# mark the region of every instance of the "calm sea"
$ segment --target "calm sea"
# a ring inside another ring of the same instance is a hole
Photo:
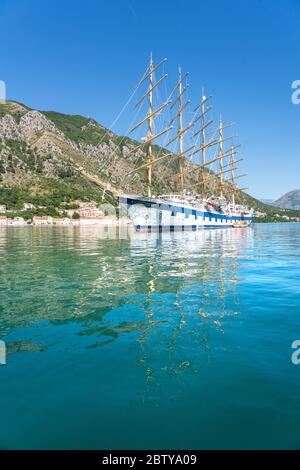
[[[8,363],[0,366],[0,449],[39,449],[64,448],[77,449],[223,449],[300,448],[300,367],[291,363],[292,342],[300,338],[300,224],[259,224],[249,228],[159,235],[131,234],[126,238],[106,238],[103,229],[91,227],[9,227],[0,229],[0,339],[6,343]]]

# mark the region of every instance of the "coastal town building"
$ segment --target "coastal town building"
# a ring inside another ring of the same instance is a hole
[[[26,225],[26,222],[23,217],[16,217],[14,218],[10,218],[6,219],[8,220],[8,225],[21,226]]]
[[[6,216],[1,215],[0,218],[0,225],[6,225],[4,226],[11,225],[18,226],[22,225],[26,225],[26,221],[21,217],[10,218]]]
[[[80,217],[80,225],[96,225],[101,224],[101,218],[97,217],[89,216],[83,216],[85,217]]]
[[[80,203],[79,206],[80,206],[77,212],[79,213],[80,217],[98,217],[103,215],[103,212],[93,203]]]
[[[92,218],[93,217],[97,217],[99,214],[99,212],[97,208],[95,207],[86,207],[78,209],[78,212],[81,218],[82,217],[88,217]]]
[[[79,208],[75,209],[70,209],[66,210],[68,217],[72,217],[76,212],[80,217],[81,218],[96,218],[104,215],[102,210],[97,207],[94,203],[78,202]]]
[[[99,217],[82,217],[78,220],[80,221],[80,225],[93,225],[110,226],[114,226],[119,224],[124,225],[131,224],[131,220],[129,218],[125,217],[118,219],[117,217],[113,216],[101,216]]]
[[[59,213],[62,214],[65,212],[67,214],[68,218],[72,218],[75,212],[78,213],[78,210],[74,209],[68,209],[65,211],[61,211],[60,209]]]
[[[258,219],[259,218],[266,217],[267,214],[265,212],[257,211],[256,210],[255,215]]]
[[[6,212],[6,205],[0,204],[0,212]]]
[[[31,203],[24,203],[23,207],[26,212],[28,210],[29,211],[34,209],[34,205]]]
[[[79,225],[79,219],[75,220],[67,217],[68,218],[60,219],[56,219],[55,222],[56,225]]]
[[[34,216],[32,221],[33,225],[53,225],[53,217],[49,216]]]

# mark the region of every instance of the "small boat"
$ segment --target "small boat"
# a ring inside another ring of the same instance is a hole
[[[241,228],[250,226],[250,222],[245,220],[243,221],[239,221],[235,222],[232,224],[233,228]]]

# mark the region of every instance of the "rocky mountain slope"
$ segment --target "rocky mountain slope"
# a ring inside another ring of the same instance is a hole
[[[272,204],[283,209],[287,209],[300,210],[300,190],[292,190],[284,195]]]
[[[15,102],[8,102],[4,105],[0,105],[0,199],[10,207],[17,207],[25,200],[41,205],[47,205],[75,199],[89,199],[99,200],[103,191],[75,169],[82,166],[87,174],[100,176],[101,180],[125,192],[145,193],[146,185],[146,172],[128,173],[144,161],[145,153],[138,148],[138,143],[126,137],[120,137],[112,133],[93,120],[80,116],[66,115],[54,112],[40,112]],[[176,186],[176,179],[171,177],[177,173],[177,163],[174,158],[169,164],[158,163],[159,168],[154,177],[154,192],[167,192]],[[192,172],[188,179],[188,184],[196,184],[197,178]],[[165,150],[155,147],[155,151],[164,154]]]
[[[108,183],[111,188],[116,188],[122,192],[140,194],[146,194],[146,171],[134,171],[129,175],[127,174],[145,161],[145,153],[138,147],[139,143],[127,137],[120,137],[105,128],[92,119],[77,115],[68,115],[54,112],[34,110],[20,103],[10,101],[0,105],[0,204],[6,204],[9,209],[22,207],[24,202],[30,202],[37,206],[56,208],[76,200],[101,202],[104,191],[89,175],[96,176],[103,184],[104,188]],[[169,158],[157,163],[153,178],[154,193],[159,194],[177,191],[178,162],[177,158]],[[266,205],[244,193],[239,192],[236,200],[252,206],[259,211],[275,213],[276,209]],[[192,171],[186,177],[186,187],[192,189],[198,181],[198,171]],[[154,153],[162,155],[168,151],[155,145]],[[212,177],[212,191],[219,180]],[[112,200],[106,191],[105,198]],[[186,162],[186,166],[195,164]],[[77,170],[82,167],[83,173]]]

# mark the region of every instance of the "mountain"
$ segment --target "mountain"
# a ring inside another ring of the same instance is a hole
[[[134,170],[145,162],[145,152],[139,148],[139,143],[125,136],[118,136],[92,119],[78,115],[69,115],[56,112],[34,110],[23,104],[8,100],[5,104],[0,104],[0,204],[5,204],[8,209],[18,209],[26,202],[33,203],[35,207],[44,207],[47,212],[57,212],[58,208],[65,207],[79,200],[101,202],[104,196],[107,201],[117,203],[110,193],[119,192],[145,194],[147,185],[146,170],[136,171]],[[154,195],[178,191],[178,159],[172,157],[156,162],[156,170],[153,175]],[[264,204],[243,192],[239,192],[236,197],[238,202],[254,207],[258,211],[273,218],[277,217],[278,209]],[[198,171],[190,171],[186,178],[186,189],[193,189],[198,181]],[[163,155],[170,152],[158,146],[153,146],[155,155]],[[212,174],[212,190],[217,189],[218,179]],[[300,216],[300,212],[286,211],[287,216]],[[196,164],[186,160],[186,166],[196,170]],[[103,191],[109,185],[110,191]]]
[[[272,199],[261,199],[261,202],[268,205],[272,205],[274,202],[274,200]]]
[[[300,210],[300,190],[292,190],[284,195],[273,203],[274,205],[283,209],[287,209]]]
[[[139,143],[127,137],[120,137],[105,128],[92,119],[77,115],[68,115],[55,112],[34,110],[20,103],[10,101],[0,105],[0,202],[11,208],[17,208],[27,201],[39,206],[52,206],[56,207],[65,202],[70,202],[76,199],[102,201],[103,190],[99,185],[99,181],[103,181],[103,188],[107,184],[124,192],[132,192],[144,194],[146,190],[146,171],[127,174],[145,161],[145,153],[138,147]],[[174,159],[170,159],[167,165],[163,161],[158,163],[153,179],[154,192],[169,192],[176,189],[176,173],[178,173],[178,162]],[[197,176],[192,171],[187,179],[188,187],[197,183]],[[168,151],[154,145],[154,155],[160,151],[162,155]],[[97,185],[90,176],[98,178]],[[83,168],[85,173],[79,172],[77,168]]]

